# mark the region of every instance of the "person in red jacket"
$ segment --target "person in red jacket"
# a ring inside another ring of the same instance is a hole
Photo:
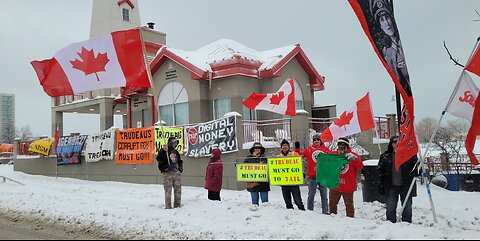
[[[313,211],[314,207],[314,200],[316,193],[317,188],[320,192],[322,206],[322,213],[329,215],[328,206],[327,187],[321,186],[316,180],[316,162],[317,156],[321,153],[329,154],[332,152],[325,146],[324,146],[319,134],[315,134],[313,137],[313,144],[302,151],[296,150],[298,152],[307,159],[308,191],[307,205],[307,209]]]
[[[354,206],[353,195],[356,189],[357,181],[357,175],[359,171],[363,168],[363,163],[360,157],[357,153],[353,152],[349,146],[349,140],[346,138],[339,138],[337,146],[337,151],[332,152],[335,154],[344,154],[349,159],[350,163],[343,166],[339,179],[339,185],[337,189],[331,189],[329,194],[330,212],[332,214],[337,214],[337,206],[342,195],[346,208],[346,213],[348,217],[354,218]]]
[[[205,187],[208,191],[208,200],[214,200],[221,201],[220,192],[222,187],[223,175],[223,164],[221,158],[222,151],[217,148],[212,150],[211,157],[208,166],[207,165],[205,180],[206,180]]]

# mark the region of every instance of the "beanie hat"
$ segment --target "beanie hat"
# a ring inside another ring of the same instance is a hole
[[[290,143],[285,139],[283,139],[280,146],[284,146],[282,145],[287,144],[289,147],[290,145]]]
[[[341,143],[343,143],[347,145],[348,148],[349,146],[349,139],[348,139],[344,137],[340,138],[339,139],[337,142],[337,145]]]

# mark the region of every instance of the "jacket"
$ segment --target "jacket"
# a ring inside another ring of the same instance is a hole
[[[171,161],[172,157],[177,159],[178,166],[178,170],[181,174],[183,171],[183,161],[179,153],[173,146],[173,141],[177,141],[174,137],[170,137],[168,141],[168,149],[167,147],[168,152],[164,149],[163,148],[159,150],[156,159],[158,163],[158,168],[160,172],[164,173],[168,172],[172,172],[172,165],[173,163]]]
[[[326,154],[330,154],[332,152],[327,147],[323,145],[319,146],[311,145],[313,146],[308,147],[302,151],[301,150],[301,154],[307,159],[307,176],[310,178],[316,178],[316,157],[317,159],[319,153],[322,152]]]
[[[213,153],[214,156],[210,159],[209,163],[207,166],[205,179],[206,181],[205,185],[205,189],[215,192],[220,192],[221,188],[222,188],[223,176],[223,164],[221,158],[220,160],[221,151],[218,149],[214,149],[212,153]]]
[[[380,157],[379,162],[377,168],[379,174],[379,178],[378,189],[379,193],[383,195],[387,194],[392,185],[392,166],[394,165],[393,154],[385,151]],[[411,183],[415,176],[419,176],[418,171],[416,164],[418,159],[416,155],[412,158],[400,166],[400,171],[402,176],[403,184],[403,191],[405,194],[407,193]],[[413,197],[417,196],[416,185],[415,183],[411,195]]]
[[[247,191],[252,192],[267,192],[271,190],[269,182],[259,182],[259,185],[255,187],[251,188],[247,188]],[[246,163],[268,163],[268,162],[267,158],[263,157],[256,158],[252,155],[247,156],[249,157],[243,162]]]
[[[351,153],[357,157],[356,161],[354,158],[348,159],[350,163],[343,166],[342,169],[339,179],[339,184],[338,188],[333,190],[334,191],[347,193],[351,193],[355,192],[357,185],[357,177],[358,173],[363,167],[364,166],[362,161],[359,155],[351,150],[349,147],[345,153],[345,154],[350,153]],[[338,154],[338,151],[334,151],[333,154]]]

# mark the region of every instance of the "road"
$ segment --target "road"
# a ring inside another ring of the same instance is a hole
[[[27,220],[20,220],[13,218],[6,217],[0,214],[0,240],[83,240],[87,239],[91,240],[96,239],[104,239],[91,235],[82,233],[67,231],[60,227],[55,227],[50,225],[46,223],[38,222]]]

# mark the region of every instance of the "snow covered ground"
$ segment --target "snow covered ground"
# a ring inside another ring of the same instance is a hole
[[[432,186],[432,193],[439,219],[438,224],[434,224],[427,195],[424,186],[419,186],[419,197],[414,199],[414,224],[403,223],[393,224],[385,221],[385,209],[381,203],[363,203],[361,189],[355,193],[356,219],[345,218],[345,209],[342,200],[339,206],[339,215],[333,217],[321,214],[321,209],[317,201],[314,211],[285,210],[280,187],[272,187],[269,205],[262,205],[255,211],[251,211],[250,196],[247,191],[238,191],[222,190],[222,202],[213,202],[206,199],[207,193],[203,188],[183,187],[182,208],[168,210],[164,209],[163,185],[145,185],[114,182],[96,182],[71,179],[28,175],[20,172],[13,172],[13,165],[0,165],[0,176],[5,176],[27,184],[23,186],[8,181],[4,183],[0,181],[0,214],[18,217],[35,217],[49,223],[75,226],[77,230],[109,237],[119,237],[127,239],[478,239],[480,233],[480,193],[452,192]],[[307,191],[306,187],[301,187],[303,200],[306,204]]]

